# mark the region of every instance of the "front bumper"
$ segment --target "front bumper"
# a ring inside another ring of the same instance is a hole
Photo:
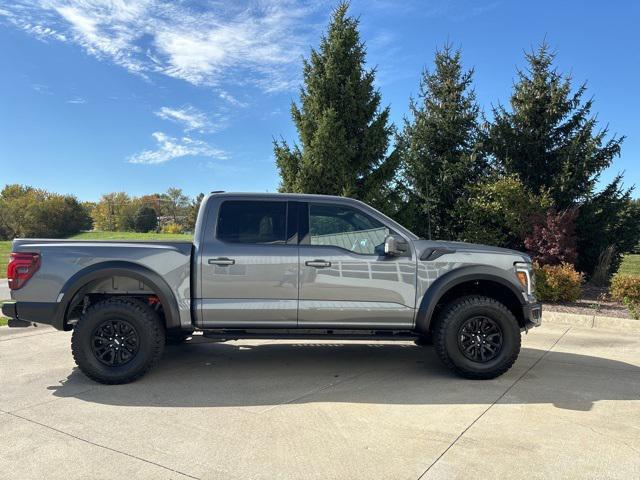
[[[62,319],[62,315],[59,315],[58,308],[60,304],[47,302],[23,302],[9,301],[2,304],[2,314],[10,319],[8,325],[11,327],[22,327],[29,326],[32,322],[50,325],[59,330],[63,330]]]
[[[523,306],[523,315],[525,322],[525,331],[533,327],[537,327],[541,325],[542,317],[542,303],[538,302],[528,303]]]

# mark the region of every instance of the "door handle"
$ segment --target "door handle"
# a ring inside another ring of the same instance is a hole
[[[323,260],[309,260],[311,261],[306,261],[304,265],[317,268],[324,268],[329,267],[331,266],[331,262]]]
[[[208,264],[212,265],[225,266],[235,265],[235,260],[224,257],[219,257],[221,258],[210,259],[208,260]]]

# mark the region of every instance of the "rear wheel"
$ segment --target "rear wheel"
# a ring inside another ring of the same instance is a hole
[[[136,380],[149,371],[159,360],[162,354],[165,342],[165,328],[156,312],[143,302],[129,298],[113,298],[96,303],[89,307],[81,317],[74,329],[72,337],[72,352],[77,365],[84,374],[98,382],[108,384],[122,384]]]
[[[501,375],[511,368],[519,354],[521,343],[520,329],[517,321],[511,312],[500,302],[484,296],[468,296],[457,300],[445,308],[434,328],[434,342],[438,356],[444,364],[457,374],[469,379],[490,379]]]

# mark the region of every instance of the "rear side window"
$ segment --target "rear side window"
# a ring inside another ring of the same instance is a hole
[[[286,226],[287,202],[243,201],[226,201],[221,206],[218,219],[217,232],[217,238],[223,241],[231,243],[260,244],[286,244]]]

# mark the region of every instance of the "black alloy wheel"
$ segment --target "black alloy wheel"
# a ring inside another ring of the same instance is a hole
[[[118,366],[126,364],[134,358],[139,349],[139,340],[137,331],[133,325],[125,320],[119,319],[103,321],[94,331],[92,339],[92,350],[97,360],[108,366]]]
[[[484,316],[475,316],[468,319],[461,325],[458,335],[458,344],[461,351],[466,358],[475,362],[486,363],[496,358],[502,349],[503,337],[502,331],[499,325],[493,320]]]

